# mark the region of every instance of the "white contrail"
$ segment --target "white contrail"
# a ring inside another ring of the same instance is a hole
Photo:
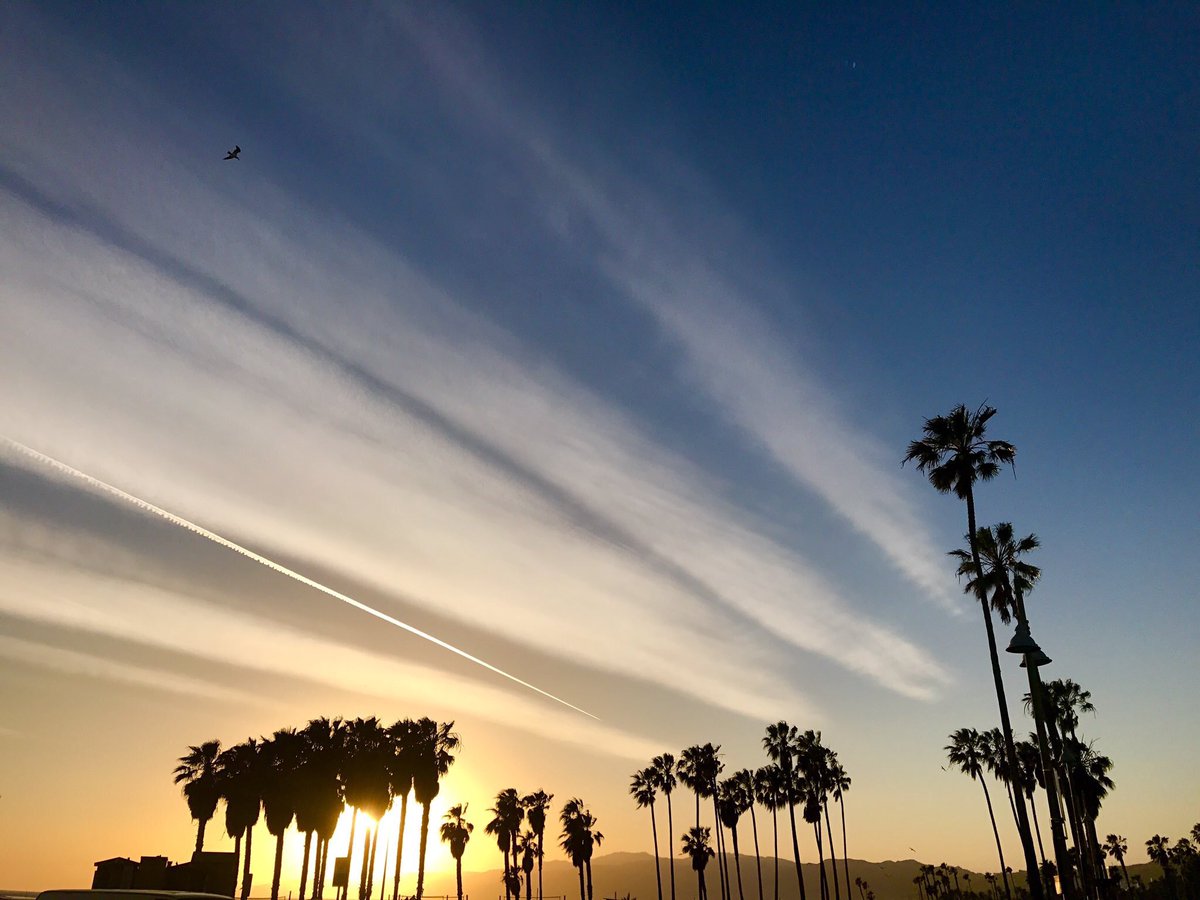
[[[0,442],[28,457],[59,472],[80,480],[92,487],[103,491],[250,559],[266,567],[415,635],[558,703],[599,721],[599,717],[519,678],[469,653],[388,614],[318,582],[192,522],[10,438],[0,435]]]

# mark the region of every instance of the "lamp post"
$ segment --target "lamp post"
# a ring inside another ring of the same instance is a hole
[[[1027,670],[1039,748],[1049,808],[1052,839],[1058,872],[1057,879],[1063,895],[1069,900],[1078,900],[1067,850],[1056,779],[1056,773],[1052,764],[1046,732],[1043,701],[1043,692],[1039,668],[1052,662],[1032,637],[1027,619],[1023,614],[1023,603],[1017,603],[1018,624],[1013,638],[1006,650],[1011,653],[1021,654],[1023,658],[1021,664]]]

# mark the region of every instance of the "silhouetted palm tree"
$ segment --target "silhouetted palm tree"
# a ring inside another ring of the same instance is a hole
[[[422,815],[416,900],[420,900],[423,896],[426,850],[430,811],[430,805],[440,791],[440,780],[446,773],[455,760],[454,752],[460,748],[461,742],[457,734],[452,731],[453,722],[439,724],[427,718],[423,718],[414,725],[414,770],[413,791],[415,799],[422,805]]]
[[[826,756],[826,748],[822,746],[820,732],[808,730],[798,736],[795,745],[795,767],[803,789],[803,817],[813,828],[818,853],[821,897],[828,900],[828,882],[824,859],[821,824],[824,790],[823,779]]]
[[[752,798],[745,794],[741,781],[734,776],[719,783],[718,792],[718,811],[722,825],[730,830],[733,842],[733,851],[739,896],[739,900],[745,900],[740,867],[740,857],[737,827],[740,818],[752,803]]]
[[[755,793],[757,801],[772,813],[773,844],[773,870],[774,900],[779,900],[779,857],[777,812],[787,804],[787,794],[782,769],[775,763],[758,769],[755,774]]]
[[[1128,843],[1125,837],[1111,832],[1105,839],[1102,849],[1116,859],[1121,868],[1127,888],[1131,888],[1128,871],[1124,860],[1128,850]]]
[[[537,836],[537,861],[539,885],[538,894],[539,900],[544,896],[542,882],[544,854],[544,837],[546,821],[546,814],[553,796],[540,789],[524,797],[522,803],[526,810],[527,819],[530,827]]]
[[[457,895],[458,900],[463,900],[462,865],[462,858],[474,827],[472,823],[468,822],[465,818],[467,804],[459,804],[450,808],[444,816],[444,821],[440,829],[440,837],[442,842],[449,844],[451,855],[455,859]]]
[[[850,878],[848,864],[847,836],[844,803],[844,797],[851,787],[852,780],[840,762],[835,757],[832,762],[831,774],[832,795],[839,805],[843,840],[843,861],[848,894],[850,894],[849,888]]]
[[[373,857],[378,838],[378,823],[391,805],[391,784],[390,775],[392,744],[385,729],[376,717],[354,719],[346,724],[346,755],[343,762],[342,778],[346,803],[353,809],[348,857],[353,859],[355,824],[360,810],[377,823],[368,840],[364,841],[359,883],[359,899],[364,900],[370,895],[369,880],[373,874]]]
[[[307,881],[312,835],[316,834],[318,839],[314,865],[314,897],[320,897],[321,889],[324,842],[335,827],[343,806],[340,772],[344,762],[344,726],[340,719],[333,720],[323,717],[310,721],[300,732],[300,758],[296,778],[297,792],[295,800],[296,828],[305,834],[305,840],[299,896],[299,900],[304,900]]]
[[[655,813],[654,806],[656,793],[654,772],[652,768],[647,768],[635,772],[632,777],[629,791],[639,808],[649,808],[652,826],[652,835],[654,851],[656,881],[658,900],[662,900],[662,889],[661,870]]]
[[[782,721],[768,726],[763,741],[763,745],[770,759],[777,764],[781,772],[788,809],[794,857],[799,888],[800,900],[807,900],[802,873],[795,818],[796,784],[794,756],[798,735],[797,729]]]
[[[494,815],[485,827],[485,833],[496,838],[498,847],[504,856],[504,870],[506,874],[514,863],[512,858],[516,851],[516,839],[525,813],[520,796],[515,788],[507,788],[499,792],[496,797],[496,806],[489,810]],[[505,876],[504,881],[507,889],[509,879]]]
[[[1006,871],[1002,848],[989,793],[983,776],[986,748],[979,732],[971,728],[961,728],[949,735],[951,743],[945,747],[950,763],[981,784],[984,792],[990,819],[992,825],[1002,872]],[[1006,875],[1004,881],[1006,895],[1011,899],[1011,891]]]
[[[1017,756],[1018,770],[1015,774],[1014,787],[1023,792],[1029,804],[1033,820],[1035,835],[1037,839],[1039,855],[1043,869],[1047,866],[1040,829],[1035,798],[1035,789],[1044,782],[1041,772],[1041,760],[1040,753],[1035,734],[1031,740],[1017,741],[1015,745]]]
[[[967,504],[968,539],[976,577],[979,581],[981,590],[977,593],[984,617],[1001,724],[1010,770],[1016,770],[1015,749],[987,596],[982,587],[984,572],[977,544],[977,527],[973,488],[976,482],[990,480],[998,474],[1002,465],[1012,465],[1017,450],[1010,442],[986,439],[987,424],[997,410],[984,404],[972,413],[962,404],[946,415],[924,420],[922,439],[911,441],[903,462],[914,461],[936,490],[943,493],[953,493]],[[1043,900],[1043,892],[1023,796],[1019,792],[1015,799],[1018,829],[1025,858],[1029,887],[1033,900]]]
[[[705,875],[705,869],[708,862],[715,854],[709,843],[711,832],[708,827],[694,827],[682,836],[682,853],[690,858],[693,870],[697,873],[698,881],[698,900],[707,900],[708,896]]]
[[[673,837],[672,794],[677,784],[676,763],[674,756],[668,752],[652,758],[651,769],[654,773],[655,787],[663,793],[666,798],[668,817],[668,849],[670,856],[669,865],[671,900],[676,900]]]
[[[532,900],[532,875],[535,865],[537,846],[537,836],[532,830],[528,830],[518,840],[517,849],[520,859],[520,869],[524,876],[526,889],[526,900]]]
[[[399,889],[402,870],[403,850],[406,831],[408,799],[412,789],[414,773],[414,735],[415,723],[410,719],[405,718],[397,721],[387,728],[387,733],[391,746],[391,757],[389,761],[389,778],[392,797],[400,799],[400,820],[397,838],[396,858],[393,885],[392,900],[399,900]]]
[[[593,889],[591,871],[591,860],[595,846],[600,846],[604,836],[595,830],[596,818],[584,807],[582,799],[572,798],[563,807],[559,818],[563,826],[560,844],[580,873],[581,900],[593,900]]]
[[[756,809],[758,794],[755,773],[747,769],[741,769],[731,777],[736,780],[742,793],[747,811],[751,813],[753,839],[754,843],[759,900],[764,900],[759,841],[757,832]]]
[[[284,835],[294,816],[297,790],[296,779],[300,762],[302,742],[294,728],[278,729],[270,739],[265,739],[260,746],[264,761],[264,772],[263,809],[268,831],[276,840],[275,860],[272,881],[271,900],[278,900],[283,854]]]
[[[219,739],[188,747],[190,751],[180,758],[174,772],[174,783],[183,785],[183,792],[192,818],[198,822],[195,852],[202,852],[206,825],[215,813],[220,796],[220,788],[218,778],[218,760],[221,750]]]
[[[241,838],[245,837],[245,854],[242,860],[242,886],[241,897],[245,900],[249,895],[253,827],[259,820],[263,782],[262,766],[256,739],[249,738],[244,742],[230,747],[220,753],[217,766],[220,795],[225,799],[225,820],[227,833],[235,839],[235,873],[238,868],[238,856],[241,852]]]

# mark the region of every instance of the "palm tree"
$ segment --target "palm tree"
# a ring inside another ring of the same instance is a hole
[[[733,842],[733,852],[740,900],[745,900],[741,876],[737,825],[741,817],[750,806],[752,800],[744,794],[741,781],[735,776],[720,782],[718,789],[718,811],[721,824],[731,831]]]
[[[1018,769],[1014,778],[1014,787],[1024,793],[1031,811],[1042,869],[1045,870],[1047,861],[1045,856],[1040,829],[1035,798],[1035,790],[1040,785],[1045,785],[1041,771],[1041,762],[1040,751],[1034,734],[1033,739],[1017,741],[1015,747],[1017,754]]]
[[[671,798],[673,791],[677,784],[676,763],[674,756],[668,752],[652,758],[651,768],[654,774],[655,787],[663,793],[667,800],[668,823],[668,848],[670,855],[669,865],[671,900],[676,900],[674,860],[673,844],[671,838],[674,834]]]
[[[977,541],[977,528],[973,487],[976,482],[992,480],[1004,465],[1012,466],[1017,450],[1010,442],[986,439],[987,422],[997,413],[995,408],[982,404],[973,414],[961,403],[946,416],[937,416],[924,421],[922,439],[911,441],[903,462],[915,461],[919,471],[926,474],[932,486],[941,493],[953,493],[967,504],[968,537],[975,575],[980,583],[978,594],[984,619],[1004,741],[1010,769],[1016,770],[1015,749],[987,596],[982,589],[985,577]],[[1017,825],[1025,858],[1029,888],[1033,900],[1043,900],[1043,892],[1023,796],[1018,793],[1016,799]]]
[[[467,804],[459,804],[450,808],[444,816],[444,821],[440,828],[440,838],[442,842],[449,844],[451,854],[456,864],[456,883],[458,900],[463,900],[462,867],[462,858],[474,826],[465,819]]]
[[[284,835],[295,814],[295,805],[297,773],[300,763],[302,741],[294,728],[278,729],[270,739],[264,739],[261,748],[264,760],[264,774],[263,807],[268,832],[277,839],[272,883],[271,900],[278,900],[282,865]]]
[[[714,852],[709,843],[711,833],[709,828],[696,826],[689,830],[683,837],[682,842],[683,854],[690,857],[693,870],[698,874],[698,900],[707,900],[708,897],[704,872],[708,861],[714,856]]]
[[[391,747],[391,755],[388,768],[391,796],[400,800],[400,819],[397,840],[395,870],[393,880],[392,900],[399,900],[399,890],[402,867],[404,841],[406,830],[408,800],[412,789],[414,770],[414,721],[406,718],[397,721],[387,728],[387,734]]]
[[[250,889],[250,869],[253,827],[258,821],[260,813],[263,775],[258,743],[255,739],[249,738],[244,742],[227,748],[218,756],[217,767],[220,796],[225,800],[225,823],[227,833],[235,839],[235,873],[238,868],[238,857],[241,851],[241,838],[245,835],[245,855],[242,861],[242,899],[248,898]]]
[[[1117,861],[1121,868],[1127,888],[1132,888],[1124,859],[1128,850],[1128,843],[1125,837],[1111,832],[1105,839],[1103,850],[1114,857]]]
[[[414,770],[413,789],[414,797],[422,807],[422,816],[419,849],[419,859],[416,900],[420,900],[423,896],[426,851],[430,812],[430,805],[440,791],[440,780],[448,771],[455,760],[454,752],[462,746],[458,735],[452,731],[453,721],[440,724],[428,718],[423,718],[414,724]]]
[[[383,726],[375,716],[366,719],[358,718],[346,724],[346,740],[347,750],[343,765],[343,780],[345,801],[353,810],[348,857],[353,859],[355,824],[360,810],[377,823],[370,838],[364,842],[359,884],[359,900],[365,900],[369,895],[368,879],[373,875],[373,857],[378,838],[378,823],[391,805],[390,765],[392,744]]]
[[[1147,852],[1152,861],[1159,864],[1163,871],[1164,879],[1167,883],[1168,894],[1172,899],[1177,896],[1175,884],[1174,866],[1172,865],[1173,857],[1169,844],[1169,839],[1157,834],[1146,841]]]
[[[198,822],[195,852],[202,852],[206,825],[215,813],[220,796],[220,788],[218,775],[221,746],[218,739],[189,747],[189,752],[180,758],[174,772],[174,783],[183,785],[183,792],[192,818]]]
[[[537,847],[537,835],[530,829],[518,839],[516,850],[520,857],[520,870],[524,874],[526,889],[526,900],[532,900],[532,874],[534,869]],[[514,853],[514,863],[516,858]]]
[[[521,802],[525,809],[529,826],[537,836],[537,861],[539,885],[538,896],[540,900],[543,896],[542,875],[544,855],[544,837],[546,821],[546,814],[553,796],[540,789],[524,797]]]
[[[738,783],[746,807],[743,811],[749,811],[751,815],[756,864],[757,879],[759,900],[764,900],[760,852],[756,818],[756,808],[758,797],[756,774],[747,769],[741,769],[732,776]]]
[[[843,841],[843,861],[848,894],[850,893],[849,888],[850,878],[848,864],[848,859],[846,823],[844,805],[844,797],[850,788],[852,780],[840,762],[835,757],[832,763],[831,781],[833,796],[838,803],[840,812]]]
[[[300,759],[296,777],[297,791],[295,809],[297,828],[306,835],[298,900],[304,900],[307,879],[311,839],[314,833],[318,837],[314,865],[314,898],[320,897],[327,840],[331,837],[341,813],[344,801],[340,774],[345,758],[345,726],[341,719],[313,718],[300,732]]]
[[[998,728],[992,728],[980,733],[983,742],[985,767],[1005,788],[1010,804],[1010,811],[1014,817],[1014,824],[1017,820],[1017,816],[1012,788],[1012,777],[1004,745],[1003,737]]]
[[[656,821],[654,810],[654,805],[656,793],[655,784],[655,776],[653,768],[645,768],[634,773],[631,779],[630,792],[639,808],[649,808],[652,826],[652,836],[654,849],[656,881],[658,900],[662,900],[662,884]]]
[[[763,745],[769,757],[780,769],[788,808],[794,857],[799,888],[800,900],[807,900],[802,872],[795,820],[796,782],[794,771],[794,755],[798,737],[798,730],[784,721],[767,726],[763,741]]]
[[[1002,848],[989,793],[983,775],[986,749],[981,736],[978,731],[972,728],[960,728],[949,736],[951,743],[944,748],[947,752],[949,762],[973,779],[979,781],[983,789],[993,830],[1000,862],[1001,873],[1006,871]],[[1011,900],[1011,890],[1006,875],[1004,881],[1006,896]]]
[[[560,845],[580,872],[581,900],[593,900],[593,889],[591,869],[591,861],[594,848],[602,843],[603,835],[595,829],[596,819],[585,807],[582,800],[578,798],[572,798],[564,806],[559,818],[563,827]],[[586,892],[584,882],[586,873]]]
[[[705,786],[697,771],[703,748],[697,744],[682,750],[676,770],[679,782],[694,792],[695,796],[696,827],[700,827],[700,805],[701,793]]]
[[[516,852],[516,839],[524,814],[524,810],[520,796],[515,788],[507,788],[497,794],[495,807],[490,810],[495,816],[485,827],[485,833],[496,838],[498,847],[504,856],[504,872],[508,872],[510,868],[510,855]],[[509,880],[505,878],[506,892]]]
[[[826,749],[822,746],[820,733],[812,730],[807,730],[797,738],[795,746],[795,766],[803,787],[804,806],[803,815],[806,822],[813,826],[819,861],[820,890],[823,900],[828,899],[828,883],[823,851],[823,841],[821,833],[821,814],[823,806],[824,787],[823,783]]]
[[[698,802],[700,797],[712,799],[714,816],[717,860],[721,878],[722,899],[728,898],[729,893],[727,879],[722,831],[717,806],[717,783],[724,766],[719,757],[720,746],[707,743],[701,746],[689,748],[683,752],[683,756],[688,757],[691,787],[697,794]],[[699,817],[699,809],[697,805],[697,817]]]
[[[757,801],[772,813],[773,845],[773,869],[774,900],[779,900],[779,870],[778,828],[777,811],[787,804],[784,776],[781,768],[774,763],[758,769],[755,774],[755,793]]]

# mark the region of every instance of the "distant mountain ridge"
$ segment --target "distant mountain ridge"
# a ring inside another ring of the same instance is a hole
[[[595,899],[631,896],[632,900],[657,900],[658,895],[651,853],[620,852],[594,857],[592,864]],[[914,859],[871,862],[851,858],[848,863],[851,893],[846,893],[844,862],[838,859],[838,875],[841,900],[863,900],[854,884],[855,877],[867,881],[877,900],[918,900],[913,880],[924,863]],[[578,872],[565,859],[546,860],[543,875],[545,898],[558,897],[579,900]],[[473,900],[504,900],[500,869],[486,871],[463,872],[464,892]],[[697,900],[697,878],[686,858],[675,857],[676,900]],[[788,858],[779,858],[779,900],[800,900],[793,862]],[[753,853],[740,855],[744,900],[758,900],[758,882]],[[820,899],[819,867],[815,861],[802,864],[807,900]],[[959,868],[959,879],[963,891],[988,891],[988,885],[982,873]],[[763,900],[775,900],[773,876],[775,857],[762,857]],[[720,900],[719,871],[715,857],[705,871],[710,900]],[[1159,876],[1159,869],[1152,864],[1129,865],[1130,876],[1140,874],[1144,880]],[[732,854],[727,854],[733,899],[739,900],[736,869]],[[670,897],[668,859],[660,859],[664,900]],[[430,885],[429,894],[455,894],[453,875],[447,884]],[[831,899],[833,895],[833,878],[826,860]],[[1024,885],[1023,874],[1017,873],[1015,883]]]

